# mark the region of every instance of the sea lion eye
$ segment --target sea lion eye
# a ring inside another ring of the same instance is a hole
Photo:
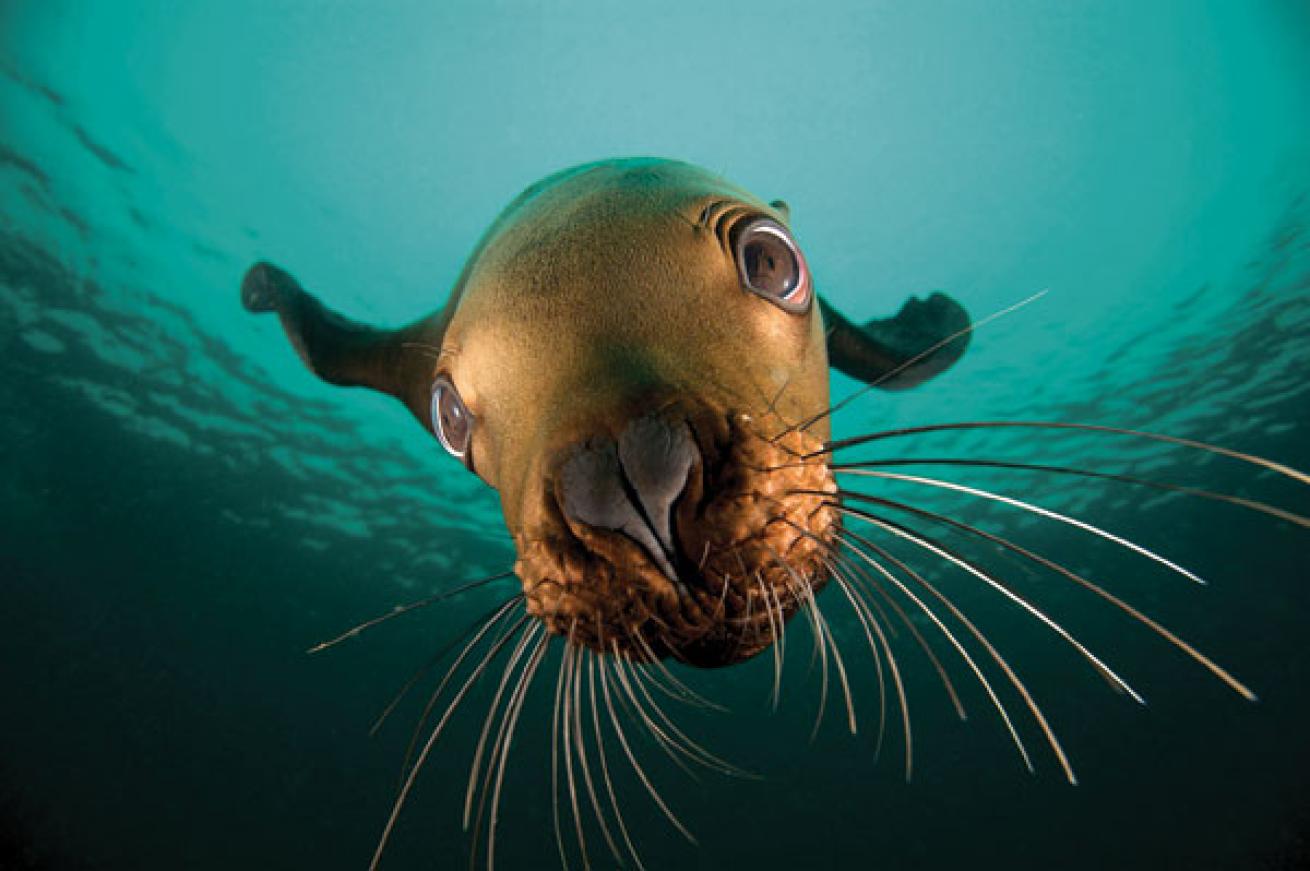
[[[736,235],[735,244],[737,264],[743,284],[750,290],[790,312],[798,313],[807,309],[811,297],[807,272],[803,258],[787,231],[773,219],[758,218],[743,227]]]
[[[455,458],[466,461],[471,438],[474,419],[459,395],[455,387],[448,377],[443,375],[438,378],[433,388],[431,403],[431,419],[433,430],[444,448]]]

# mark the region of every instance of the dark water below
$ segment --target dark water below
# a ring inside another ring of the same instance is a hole
[[[1297,4],[973,8],[670,8],[659,22],[599,7],[498,4],[371,14],[346,4],[101,8],[55,3],[4,9],[0,130],[0,868],[365,868],[386,817],[420,699],[406,701],[375,739],[367,728],[407,674],[511,588],[473,592],[311,658],[304,649],[364,618],[512,561],[495,499],[383,398],[330,390],[303,372],[275,330],[240,311],[235,286],[253,258],[275,255],[352,316],[395,323],[438,305],[481,229],[516,189],[561,166],[610,154],[659,153],[695,160],[791,204],[821,290],[856,317],[887,314],[908,293],[943,286],[981,316],[1049,286],[1043,300],[984,329],[957,370],[914,393],[868,396],[837,417],[836,433],[973,418],[1069,420],[1172,432],[1310,469],[1310,26]],[[930,665],[903,634],[896,641],[914,724],[914,781],[904,783],[897,718],[876,760],[877,686],[859,626],[831,588],[821,598],[856,684],[860,734],[846,734],[839,697],[811,743],[819,685],[803,621],[794,621],[780,711],[769,710],[770,657],[722,672],[677,674],[731,714],[665,705],[694,737],[766,779],[689,778],[631,730],[649,772],[700,846],[683,843],[611,747],[617,789],[647,868],[1310,868],[1310,530],[1234,507],[1106,482],[1019,472],[932,468],[924,473],[1016,495],[1131,537],[1203,574],[1206,588],[1078,531],[962,496],[888,484],[886,491],[1018,540],[1103,583],[1217,659],[1261,695],[1253,705],[1095,597],[957,537],[1073,629],[1148,698],[1144,708],[1116,694],[1048,631],[931,557],[916,557],[1020,669],[1071,757],[1081,784],[1071,788],[1012,691],[1006,697],[1038,770],[1028,776],[982,691],[940,644],[971,716],[959,723]],[[1170,480],[1310,513],[1308,488],[1249,465],[1155,443],[1066,433],[999,430],[893,440],[860,456],[975,456],[1073,465]],[[476,690],[426,768],[384,867],[465,867],[469,841],[459,825],[468,765],[493,685]],[[554,867],[549,793],[553,654],[527,701],[506,782],[497,851],[500,868]],[[698,83],[746,64],[781,32],[793,37],[793,65],[734,77],[711,96]],[[611,865],[594,824],[586,832],[596,866]]]

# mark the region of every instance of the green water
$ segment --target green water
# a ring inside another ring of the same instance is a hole
[[[912,393],[867,395],[836,417],[837,434],[961,419],[1047,419],[1129,426],[1211,441],[1310,469],[1310,15],[1302,2],[810,4],[66,2],[0,4],[0,690],[0,868],[365,868],[390,809],[401,761],[425,694],[405,702],[375,739],[367,727],[412,670],[508,591],[501,585],[401,619],[314,658],[304,649],[360,620],[511,561],[497,501],[385,397],[323,386],[302,369],[274,324],[241,312],[235,288],[250,261],[269,256],[352,317],[396,324],[438,307],[482,230],[517,190],[558,168],[602,157],[653,153],[709,166],[766,198],[784,197],[821,292],[856,319],[888,315],[909,294],[944,288],[979,317],[1049,288],[1043,299],[984,328],[955,370]],[[1309,530],[1233,507],[1087,479],[937,467],[922,472],[1012,494],[1086,519],[1180,560],[1212,582],[1206,589],[1079,531],[955,494],[889,490],[1041,550],[1141,606],[1251,684],[1262,698],[1252,706],[1104,602],[974,543],[972,552],[1045,605],[1146,695],[1147,708],[1116,695],[1053,635],[960,573],[917,557],[1021,670],[1080,774],[1071,788],[1012,690],[1005,696],[1037,767],[1028,775],[978,685],[935,637],[970,715],[958,722],[931,666],[903,631],[895,641],[913,716],[914,779],[905,784],[898,708],[877,759],[878,688],[860,627],[832,588],[820,598],[850,668],[861,728],[851,737],[835,694],[817,739],[809,741],[820,686],[803,621],[794,621],[780,711],[770,712],[771,657],[721,672],[677,674],[733,711],[714,715],[665,702],[690,734],[765,779],[688,778],[631,726],[649,775],[700,845],[682,841],[611,746],[617,789],[646,868],[1296,868],[1310,866]],[[863,456],[974,456],[1069,464],[1187,483],[1310,513],[1310,492],[1272,473],[1154,442],[1014,430],[939,434],[872,447]],[[443,739],[399,825],[383,867],[465,867],[470,841],[459,825],[468,765],[491,693],[476,691]],[[551,868],[550,679],[529,694],[501,806],[497,867]],[[585,831],[594,866],[613,866],[594,820]]]

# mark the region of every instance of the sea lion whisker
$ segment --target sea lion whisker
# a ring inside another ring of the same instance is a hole
[[[729,575],[725,574],[721,576],[722,584],[718,601],[713,619],[717,620],[723,617],[726,607],[726,603],[727,593],[730,587],[730,580]]]
[[[1070,430],[1128,436],[1167,443],[1233,459],[1264,468],[1310,486],[1310,474],[1259,456],[1192,439],[1147,431],[1101,425],[1061,421],[1031,421],[991,420],[922,425],[881,431],[829,442],[822,448],[805,456],[809,458],[884,439],[942,431],[1007,428],[1024,428]]]
[[[901,710],[905,752],[905,779],[908,784],[912,777],[913,755],[913,741],[910,711],[905,686],[895,654],[881,626],[876,620],[869,624],[878,638],[885,654]]]
[[[797,602],[799,608],[805,611],[810,621],[814,640],[814,649],[820,657],[822,662],[820,699],[815,723],[811,732],[811,743],[816,739],[825,712],[829,685],[829,662],[828,657],[829,639],[825,632],[826,626],[819,611],[812,586],[771,545],[766,544],[768,550],[773,554],[775,563],[785,571],[788,576],[787,587]],[[849,704],[849,690],[847,686],[848,720],[853,735],[855,731],[853,708]],[[840,676],[844,683],[845,677],[844,668],[840,668]]]
[[[603,837],[613,856],[622,864],[622,855],[610,831],[607,821],[597,797],[590,771],[581,711],[583,697],[581,693],[581,687],[583,680],[583,658],[594,659],[596,655],[593,651],[583,648],[573,664],[574,675],[571,679],[573,726],[573,737],[586,791],[595,817],[600,827]]]
[[[676,766],[694,780],[699,780],[698,776],[684,761],[680,754],[685,755],[694,762],[699,762],[694,756],[671,740],[653,721],[623,678],[625,671],[624,660],[618,655],[611,657],[612,670],[618,683],[616,694],[621,707],[631,720],[640,723],[661,750],[666,753]]]
[[[904,624],[932,664],[959,719],[963,721],[968,719],[967,713],[953,681],[941,660],[910,617],[885,587],[858,564],[851,561],[839,551],[834,551],[834,558],[852,572],[848,579],[854,591],[858,594],[866,586],[888,603]],[[877,600],[872,596],[865,595],[861,598],[867,604]]]
[[[857,595],[862,590],[861,583],[866,583],[892,608],[933,665],[955,710],[962,721],[967,719],[966,711],[952,680],[933,649],[902,607],[882,586],[857,563],[851,563],[832,545],[787,518],[786,522],[802,536],[811,539],[832,555],[833,559],[847,566],[853,572],[848,579]],[[860,601],[867,610],[871,605],[876,608],[883,621],[883,627],[892,638],[896,637],[893,623],[873,596],[860,595]],[[834,572],[837,567],[832,561],[824,561]]]
[[[1077,528],[1127,549],[1163,566],[1180,575],[1200,585],[1206,585],[1207,581],[1189,570],[1147,548],[1095,525],[1056,511],[1008,496],[983,489],[933,478],[867,469],[847,469],[837,473],[857,476],[899,481],[957,492],[1000,503]],[[859,499],[863,495],[854,491],[839,490],[837,495]]]
[[[573,643],[577,620],[573,618],[566,644],[566,654],[568,661],[565,667],[564,707],[562,717],[563,730],[562,737],[565,765],[566,780],[575,828],[584,868],[591,868],[580,812],[573,766],[573,744],[571,735],[573,722],[572,710],[573,682],[576,674],[574,664],[582,648]]]
[[[1031,773],[1035,771],[1025,743],[1015,727],[1007,709],[990,682],[973,657],[950,629],[928,605],[879,561],[866,552],[857,542],[862,542],[872,549],[878,547],[855,533],[850,533],[842,537],[842,544],[851,552],[870,564],[919,608],[950,643],[972,672],[997,712],[1018,752],[1025,767]],[[927,585],[917,573],[901,562],[899,567],[922,585]],[[895,559],[883,549],[877,548],[877,552],[885,559]]]
[[[816,662],[822,653],[822,663],[823,669],[821,698],[826,700],[827,680],[827,669],[826,650],[821,652],[820,633],[812,615],[807,610],[806,616],[810,623],[812,634],[811,658],[808,667],[808,672],[812,673]],[[766,544],[767,549],[773,554],[775,564],[784,569],[785,574],[784,583],[785,588],[795,605],[797,611],[804,611],[805,599],[798,592],[794,581],[795,571],[772,546]],[[820,707],[820,714],[824,707],[822,700]],[[779,605],[781,614],[781,602]]]
[[[628,638],[635,638],[649,658],[650,665],[671,685],[672,690],[659,681],[653,681],[654,685],[672,698],[687,704],[726,713],[730,709],[720,704],[706,699],[677,678],[655,653],[644,633],[638,628],[636,632],[628,631]]]
[[[1076,784],[1076,777],[1060,743],[1040,707],[1018,675],[990,640],[955,603],[910,566],[884,548],[853,531],[845,530],[842,535],[844,544],[864,559],[873,560],[863,549],[871,550],[910,577],[945,607],[952,616],[982,645],[1022,698],[1058,760],[1071,784]],[[999,714],[1029,771],[1034,771],[1030,756],[1005,707],[963,645],[954,640],[953,644],[979,680]],[[908,589],[893,578],[893,583],[908,593]],[[936,624],[945,632],[945,624],[937,620]],[[924,604],[924,612],[933,613]],[[953,633],[947,636],[954,639]]]
[[[955,528],[988,541],[1058,574],[1091,592],[1125,613],[1195,661],[1235,692],[1252,702],[1259,700],[1253,691],[1229,672],[1164,626],[1119,597],[1061,564],[1010,540],[950,517],[890,500],[870,496],[871,501]]]
[[[508,727],[514,710],[514,704],[541,640],[537,632],[545,630],[541,623],[537,622],[530,625],[512,651],[486,718],[488,726],[495,717],[501,695],[520,659],[524,665],[507,698],[504,710],[501,714],[484,773],[476,757],[469,776],[469,794],[466,800],[464,828],[468,832],[469,809],[468,800],[473,797],[478,773],[483,774],[480,790],[476,793],[478,805],[470,840],[469,871],[474,871],[478,853],[478,844],[498,762],[504,749]],[[494,865],[494,846],[489,842],[488,868]],[[478,750],[485,751],[485,742],[480,738]]]
[[[462,685],[430,734],[409,772],[393,805],[392,810],[379,840],[368,871],[376,871],[395,824],[421,769],[454,713],[471,688],[480,678],[489,664],[530,618],[524,614],[517,622],[513,630],[497,640]]]
[[[829,466],[835,473],[850,469],[915,465],[944,465],[1031,471],[1062,475],[1077,476],[1123,483],[1235,505],[1310,529],[1310,518],[1264,502],[1190,486],[1122,474],[1072,467],[992,459],[926,457],[922,458],[892,458],[837,464]]]
[[[491,814],[488,836],[488,871],[494,868],[494,853],[500,795],[515,730],[528,691],[549,645],[550,638],[544,632],[538,640],[535,650],[527,667],[525,675],[521,676],[516,698],[511,700],[512,706],[508,729],[501,753],[492,797]]]
[[[777,590],[763,581],[761,574],[757,569],[756,576],[766,597],[766,610],[769,614],[774,633],[775,667],[775,677],[773,691],[773,708],[776,712],[780,702],[781,677],[785,669],[786,639],[786,616]],[[772,605],[769,604],[769,597],[772,597]],[[776,613],[776,622],[773,618]]]
[[[857,732],[857,724],[852,694],[843,658],[830,626],[817,604],[812,584],[806,579],[804,583],[807,592],[809,607],[813,612],[817,622],[821,628],[832,657],[843,693],[847,710],[849,731],[854,736]],[[817,730],[812,736],[812,741],[817,734]]]
[[[463,816],[463,829],[468,831],[478,776],[481,771],[483,756],[492,725],[500,708],[500,702],[522,655],[542,627],[541,623],[533,623],[520,637],[509,657],[488,709],[472,760],[467,785]],[[505,716],[500,719],[501,726],[496,743],[497,747],[505,725]],[[488,779],[494,766],[495,751],[488,765]],[[504,713],[508,714],[508,704]],[[474,840],[476,846],[476,834]]]
[[[629,744],[613,705],[606,668],[611,664],[602,658],[599,670],[601,681],[602,695],[605,701],[609,717],[624,753],[637,776],[656,804],[677,830],[693,845],[697,845],[698,841],[670,810],[638,761]]]
[[[1014,312],[1045,296],[1050,290],[1044,289],[1032,295],[995,312],[952,333],[862,386],[846,397],[808,420],[799,426],[800,431],[807,431],[816,423],[831,416],[857,399],[953,342],[980,329],[984,326],[1004,316]],[[785,436],[787,432],[779,434],[775,439]]]
[[[330,648],[358,635],[369,628],[409,612],[460,594],[498,580],[515,576],[513,570],[509,570],[458,585],[454,588],[445,590],[406,604],[396,606],[386,613],[365,621],[331,639],[316,644],[307,649],[307,653],[314,654]]]
[[[875,672],[878,684],[879,710],[879,723],[875,742],[874,757],[875,763],[880,757],[885,737],[887,716],[887,701],[886,684],[881,653],[876,643],[868,621],[874,618],[865,606],[861,597],[853,595],[850,587],[836,565],[827,561],[825,556],[825,561],[855,614],[865,635],[875,666]]]
[[[524,598],[522,593],[518,593],[502,604],[469,641],[449,667],[427,701],[413,729],[401,764],[399,790],[403,785],[409,769],[409,764],[417,747],[419,737],[423,732],[432,713],[446,686],[452,681],[460,666],[469,656],[485,636],[522,603]]]
[[[596,657],[591,657],[588,661],[588,671],[587,680],[592,722],[603,780],[619,831],[628,851],[639,871],[644,871],[644,866],[634,845],[624,820],[609,771],[600,719],[596,693]]]
[[[754,599],[749,588],[745,589],[745,612],[739,624],[750,629],[752,636],[751,643],[758,643],[759,633],[759,627],[751,621]],[[732,655],[735,660],[746,640],[746,632],[742,631],[738,636]],[[742,578],[745,579],[745,573]]]
[[[569,867],[560,824],[559,801],[559,757],[561,708],[563,696],[563,690],[569,657],[568,645],[564,644],[561,651],[559,668],[553,707],[551,737],[551,789],[553,829],[561,861],[561,867],[565,869]]]
[[[892,600],[885,595],[880,597],[865,595],[860,598],[868,609],[876,613],[890,639],[899,639],[899,633],[896,627],[896,621],[891,618],[883,603],[892,604]],[[832,551],[835,558],[840,558],[840,552]],[[856,591],[863,589],[856,585]],[[859,568],[856,564],[855,568]]]
[[[838,509],[843,513],[875,526],[934,554],[980,580],[1025,611],[1054,632],[1074,649],[1108,681],[1139,704],[1145,704],[1144,698],[1098,656],[1079,641],[1066,629],[1042,610],[990,573],[985,571],[974,563],[907,527],[882,517],[843,505]]]
[[[808,601],[799,589],[799,584],[789,566],[784,566],[790,576],[784,583],[787,590],[795,604],[797,611],[804,613],[811,631],[811,655],[808,672],[812,674],[816,660],[820,662],[821,681],[819,702],[814,726],[811,733],[811,741],[815,740],[824,715],[826,711],[829,686],[829,665],[826,645],[821,627],[813,610],[807,608]]]
[[[619,656],[616,645],[614,651],[615,672],[628,690],[631,697],[634,687],[667,730],[668,740],[676,746],[693,762],[728,775],[757,779],[757,776],[728,762],[705,748],[686,735],[663,710],[644,685],[640,669],[636,664]]]
[[[502,602],[469,623],[467,627],[457,636],[441,647],[410,675],[375,719],[369,730],[369,736],[374,737],[399,704],[422,678],[453,649],[468,638],[476,629],[503,607]]]
[[[769,401],[766,407],[766,415],[774,415],[782,419],[776,407],[791,384],[793,376],[792,372],[788,371],[776,393]]]

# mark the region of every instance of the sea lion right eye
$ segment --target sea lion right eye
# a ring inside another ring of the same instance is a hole
[[[741,279],[746,288],[789,312],[800,313],[808,310],[811,299],[807,269],[799,250],[785,228],[772,219],[759,218],[747,224],[734,234],[735,254]]]
[[[471,440],[474,418],[460,397],[455,387],[448,377],[443,375],[438,378],[433,388],[431,403],[431,421],[433,430],[441,444],[452,456],[467,463],[467,455]]]

